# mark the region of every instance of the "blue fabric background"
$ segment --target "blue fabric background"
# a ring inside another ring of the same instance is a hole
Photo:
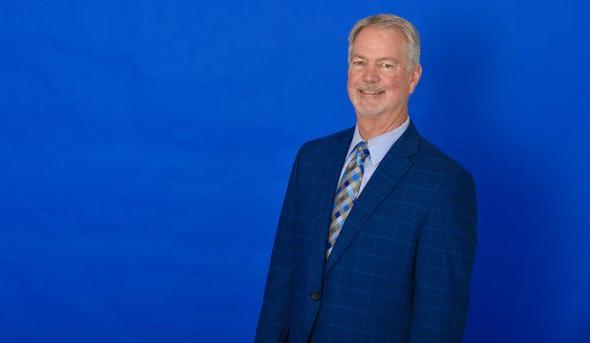
[[[295,151],[305,141],[354,125],[354,115],[345,93],[347,34],[356,19],[378,12],[394,12],[416,23],[423,38],[423,78],[411,100],[410,113],[421,133],[457,159],[476,176],[479,201],[479,242],[465,342],[590,342],[590,239],[588,214],[590,209],[589,96],[590,46],[587,1],[498,1],[482,4],[471,1],[356,2],[322,1],[98,1],[94,2],[21,0],[0,3],[0,342],[247,342],[253,339],[277,219]]]

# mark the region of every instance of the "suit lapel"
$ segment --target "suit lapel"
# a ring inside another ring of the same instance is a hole
[[[414,153],[417,149],[419,140],[419,136],[412,122],[411,122],[407,129],[385,156],[377,168],[369,181],[354,204],[349,215],[344,224],[329,258],[324,269],[324,277],[326,276],[361,229],[372,213],[398,183],[411,164],[408,156]],[[326,242],[329,223],[328,221],[325,232],[326,236],[323,240],[324,244]],[[332,191],[332,203],[333,201],[334,191]],[[330,211],[332,204],[330,203]]]

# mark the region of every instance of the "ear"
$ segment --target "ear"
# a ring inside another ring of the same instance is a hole
[[[422,70],[421,65],[417,64],[419,65],[414,66],[410,72],[409,95],[410,94],[412,94],[420,79],[422,74]]]

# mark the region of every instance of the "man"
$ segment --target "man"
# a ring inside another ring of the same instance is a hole
[[[291,174],[275,240],[256,337],[256,342],[458,342],[462,339],[468,307],[470,280],[476,245],[476,221],[475,188],[472,176],[458,164],[420,136],[408,115],[408,99],[421,78],[419,34],[411,23],[395,15],[376,15],[358,21],[349,35],[348,94],[355,109],[357,122],[355,127],[305,144],[299,149]]]

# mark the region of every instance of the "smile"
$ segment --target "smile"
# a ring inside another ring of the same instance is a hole
[[[384,91],[374,91],[364,90],[360,90],[358,91],[362,94],[371,95],[378,95],[384,93]]]

